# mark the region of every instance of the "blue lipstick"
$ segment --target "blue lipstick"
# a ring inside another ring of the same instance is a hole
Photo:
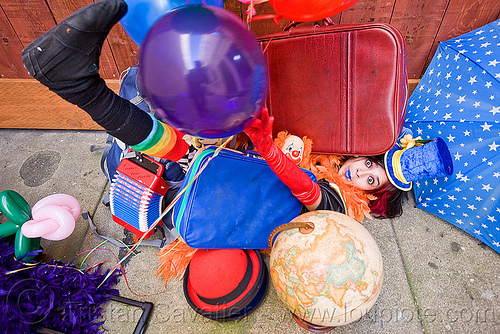
[[[345,172],[345,176],[350,182],[351,180],[351,174],[350,170],[348,170]]]

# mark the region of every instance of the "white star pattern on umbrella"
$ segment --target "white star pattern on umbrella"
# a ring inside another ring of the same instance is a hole
[[[486,122],[482,125],[481,126],[483,129],[483,131],[491,131],[490,129],[492,125],[488,125]]]
[[[500,62],[495,59],[495,60],[489,62],[488,66],[492,66],[496,67],[496,65],[500,63]]]
[[[484,185],[483,183],[483,188],[481,189],[488,191],[494,189],[489,185],[491,184]]]
[[[443,138],[448,146],[454,166],[454,176],[447,178],[442,177],[414,182],[413,187],[418,206],[452,223],[500,252],[500,106],[497,102],[500,96],[500,19],[486,26],[451,40],[440,43],[435,55],[416,89],[410,97],[408,103],[405,126],[424,139]]]

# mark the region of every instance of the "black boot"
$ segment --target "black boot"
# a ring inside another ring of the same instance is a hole
[[[76,11],[53,28],[35,40],[22,51],[22,59],[25,66],[32,76],[64,99],[78,106],[84,110],[99,124],[105,128],[107,132],[130,145],[135,145],[147,137],[152,128],[151,118],[144,112],[128,101],[116,95],[99,76],[99,59],[103,43],[112,27],[124,16],[127,10],[127,4],[122,0],[102,0]]]
[[[55,89],[64,82],[74,86],[74,81],[80,81],[90,76],[97,75],[102,45],[110,30],[123,16],[127,10],[127,4],[122,0],[103,0],[87,6],[73,13],[63,21],[34,41],[22,51],[22,59],[30,74],[50,89],[53,84]]]

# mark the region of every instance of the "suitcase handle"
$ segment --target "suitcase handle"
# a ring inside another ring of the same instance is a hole
[[[305,23],[303,22],[299,22],[291,21],[284,29],[283,27],[283,31],[287,31],[298,26],[300,24]],[[336,25],[330,17],[327,17],[321,20],[324,26]]]

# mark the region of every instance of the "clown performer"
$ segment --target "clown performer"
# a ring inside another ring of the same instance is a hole
[[[127,12],[127,4],[122,0],[101,0],[77,11],[31,43],[22,52],[23,63],[32,76],[68,102],[75,104],[85,111],[110,134],[135,150],[154,157],[177,161],[188,153],[189,145],[183,138],[183,133],[159,120],[113,92],[99,75],[99,59],[103,43],[110,30]],[[375,157],[350,157],[344,161],[315,183],[289,159],[285,155],[272,141],[272,129],[273,117],[269,117],[265,108],[260,117],[246,131],[258,151],[278,176],[304,205],[307,210],[328,209],[346,213],[345,197],[350,193],[337,189],[348,185],[352,191],[358,190],[369,194],[369,212],[379,217],[389,218],[401,215],[402,192],[411,189],[411,182],[420,178],[451,174],[452,166],[446,146],[440,145],[434,156],[429,155],[421,159],[422,165],[413,171],[414,164],[410,158],[409,150],[400,150],[407,153],[391,155],[391,163],[387,164],[387,154]],[[425,171],[432,163],[435,175]],[[311,169],[318,168],[315,163]]]
[[[418,142],[411,138],[411,131],[404,128],[398,139],[397,143],[388,153],[370,157],[344,157],[329,155],[308,155],[311,151],[311,144],[307,138],[302,139],[296,136],[280,135],[274,142],[272,136],[273,117],[268,115],[268,111],[264,108],[259,118],[245,131],[252,141],[260,155],[264,158],[280,180],[289,187],[296,198],[303,203],[303,211],[324,210],[331,210],[347,214],[359,221],[372,214],[379,218],[392,218],[402,214],[402,201],[406,192],[411,189],[412,181],[440,176],[452,175],[453,170],[452,159],[445,143],[440,137],[430,141],[422,141]],[[319,181],[315,184],[299,166],[311,170],[317,177]],[[281,149],[275,143],[280,143]]]

